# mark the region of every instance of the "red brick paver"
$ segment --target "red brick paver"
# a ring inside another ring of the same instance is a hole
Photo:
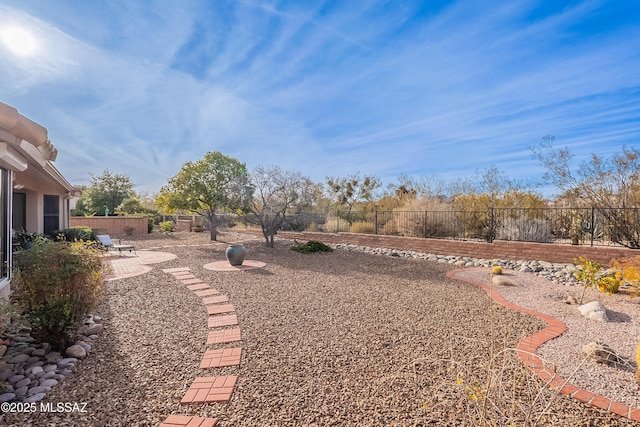
[[[185,272],[190,271],[190,268],[188,267],[179,267],[177,268],[173,268],[163,269],[162,271],[166,273],[172,274],[181,272]]]
[[[220,314],[233,312],[235,311],[235,307],[231,304],[224,304],[222,305],[212,305],[206,306],[207,313],[210,315],[216,315]]]
[[[197,377],[181,401],[182,406],[193,403],[228,402],[230,399],[235,385],[237,381],[237,376],[232,376],[204,377]]]
[[[195,290],[195,294],[199,297],[205,297],[214,295],[218,295],[220,292],[217,290],[212,288],[204,290],[196,291]]]
[[[203,303],[206,305],[211,304],[215,304],[229,301],[228,297],[223,295],[219,295],[217,296],[212,296],[204,298],[203,299]]]
[[[175,415],[170,415],[159,427],[214,427],[217,423],[217,419],[213,418],[205,418],[193,416]]]
[[[206,351],[200,365],[201,369],[225,367],[232,366],[236,366],[240,364],[242,348],[237,347],[235,348],[229,348],[210,350]]]
[[[208,327],[213,328],[227,326],[233,326],[238,324],[237,316],[234,314],[232,315],[210,316],[208,320]]]
[[[237,325],[238,321],[236,314],[223,314],[233,312],[236,308],[231,304],[221,304],[229,301],[227,296],[222,295],[202,280],[193,275],[187,267],[162,270],[172,275],[190,290],[194,291],[196,295],[203,298],[203,303],[209,315],[208,322],[208,328],[214,328]],[[183,406],[194,403],[227,402],[231,399],[238,376],[219,376],[217,377],[197,377],[180,402]],[[242,348],[241,347],[206,350],[200,365],[201,369],[220,368],[239,365],[241,361]],[[160,427],[212,427],[216,425],[218,419],[178,415],[170,415]],[[207,345],[220,344],[241,340],[241,332],[239,328],[210,331],[207,340]]]
[[[207,340],[207,345],[221,344],[226,343],[233,342],[241,340],[241,332],[240,328],[235,328],[231,329],[228,329],[212,331],[209,332]]]
[[[194,276],[194,278],[190,278],[184,279],[180,278],[181,283],[187,285],[189,285],[201,283],[205,283],[204,281]]]
[[[569,383],[559,375],[545,367],[542,361],[535,353],[542,344],[563,334],[566,330],[565,324],[555,317],[516,305],[507,300],[492,287],[484,283],[469,279],[455,276],[460,270],[455,270],[447,273],[447,277],[473,284],[483,289],[494,300],[505,307],[538,317],[549,325],[544,329],[524,338],[517,344],[518,356],[526,367],[547,382],[549,386],[580,401],[628,418],[634,421],[640,421],[640,408],[631,407],[621,403],[613,401],[606,397],[597,395],[590,391],[579,388]]]

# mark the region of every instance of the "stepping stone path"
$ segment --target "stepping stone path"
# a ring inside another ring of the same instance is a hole
[[[208,326],[211,330],[207,338],[207,345],[222,345],[242,340],[234,305],[228,303],[229,299],[200,279],[193,274],[188,267],[177,268],[163,269],[165,273],[171,274],[197,296],[202,298],[208,317]],[[228,403],[233,393],[238,377],[234,375],[196,377],[180,402],[183,405],[215,402]],[[207,349],[200,365],[200,369],[213,369],[240,365],[242,353],[242,347]],[[170,415],[159,427],[176,427],[180,426],[207,427],[212,427],[216,425],[218,419],[181,415]],[[237,326],[232,329],[228,326]]]

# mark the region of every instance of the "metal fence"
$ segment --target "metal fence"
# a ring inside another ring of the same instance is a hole
[[[286,231],[353,232],[414,237],[485,241],[490,242],[495,239],[547,243],[562,243],[578,245],[601,246],[612,245],[640,249],[640,208],[551,208],[529,209],[520,208],[504,209],[495,208],[483,211],[371,211],[320,213],[306,213],[287,216],[282,229]]]

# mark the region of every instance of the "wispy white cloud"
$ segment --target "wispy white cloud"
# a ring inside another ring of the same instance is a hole
[[[48,128],[54,144],[60,149],[59,168],[74,182],[86,182],[89,173],[107,168],[128,174],[145,190],[156,190],[187,161],[199,159],[206,151],[220,150],[252,165],[277,163],[322,181],[326,175],[343,175],[358,170],[391,180],[402,173],[468,175],[491,164],[516,177],[540,172],[526,147],[537,144],[545,134],[556,134],[559,144],[577,148],[580,154],[617,152],[622,144],[633,144],[640,135],[640,108],[635,101],[640,91],[640,25],[607,23],[608,29],[582,28],[612,6],[609,2],[588,0],[541,10],[539,1],[521,0],[491,6],[467,0],[444,3],[436,9],[426,11],[423,2],[407,2],[402,6],[373,1],[355,5],[338,2],[271,2],[266,0],[175,3],[169,0],[146,5],[115,1],[90,8],[62,0],[54,6],[17,0],[0,7],[0,18],[29,28],[42,42],[38,57],[17,59],[0,54],[0,79],[10,83],[0,88],[0,97]]]

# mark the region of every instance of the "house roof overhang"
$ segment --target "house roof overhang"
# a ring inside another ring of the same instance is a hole
[[[79,188],[71,185],[55,167],[52,163],[56,160],[58,151],[48,139],[47,129],[35,122],[20,114],[16,108],[0,102],[0,166],[19,172],[35,173],[39,176],[52,182],[58,186],[68,194],[75,194],[79,192]]]

